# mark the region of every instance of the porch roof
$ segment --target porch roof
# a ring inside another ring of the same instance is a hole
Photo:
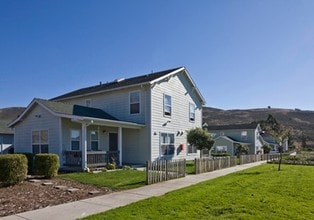
[[[15,120],[11,122],[8,126],[13,127],[17,123],[21,121],[27,114],[37,104],[44,108],[52,114],[59,117],[68,118],[74,121],[78,122],[93,123],[103,125],[119,126],[123,127],[136,128],[140,128],[145,126],[137,123],[122,121],[100,109],[82,106],[53,101],[50,101],[42,99],[35,98],[22,114]]]

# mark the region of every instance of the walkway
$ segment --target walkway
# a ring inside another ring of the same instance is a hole
[[[251,163],[214,171],[197,175],[189,175],[183,178],[177,179],[129,190],[109,194],[73,202],[45,208],[26,212],[1,218],[3,220],[53,220],[66,219],[68,220],[80,218],[90,215],[106,211],[148,198],[150,197],[163,195],[168,192],[189,186],[208,180],[253,167],[266,163],[266,161],[261,161],[259,162]]]

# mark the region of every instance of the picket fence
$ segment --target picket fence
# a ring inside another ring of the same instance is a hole
[[[182,177],[185,177],[186,173],[186,160],[184,159],[180,159],[178,160],[159,160],[151,162],[152,161],[147,161],[146,166],[146,183],[147,185],[159,182],[165,181]]]
[[[236,156],[233,156],[229,157],[224,157],[206,158],[195,158],[195,174],[198,174],[203,173],[230,167],[238,165],[237,164],[237,158]]]

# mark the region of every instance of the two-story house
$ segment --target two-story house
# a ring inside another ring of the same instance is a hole
[[[15,152],[54,153],[59,155],[61,167],[77,165],[84,169],[91,166],[103,165],[114,158],[120,164],[143,164],[149,160],[185,158],[191,159],[199,156],[199,152],[187,147],[186,131],[193,128],[202,126],[202,107],[206,102],[188,72],[184,67],[148,74],[126,79],[122,78],[114,81],[76,90],[48,100],[34,99],[17,119],[8,125],[15,130]]]
[[[257,123],[253,123],[249,124],[236,124],[230,125],[208,126],[203,126],[208,129],[209,133],[211,133],[214,140],[214,144],[211,152],[228,153],[232,155],[237,155],[237,145],[242,145],[247,146],[249,150],[247,154],[255,154],[262,153],[262,147],[264,142],[261,135],[262,131],[260,125]]]

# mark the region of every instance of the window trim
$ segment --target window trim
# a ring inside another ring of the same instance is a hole
[[[198,151],[197,147],[194,146],[188,143],[187,146],[187,155],[196,155],[197,153],[197,149]],[[192,152],[189,152],[189,149],[191,146]],[[193,149],[195,149],[195,152],[193,152]]]
[[[93,151],[98,151],[99,149],[99,131],[97,130],[91,130],[90,133],[90,150]],[[97,132],[97,140],[93,140],[92,137],[92,132]],[[97,142],[97,150],[93,150],[92,147],[92,142]]]
[[[163,113],[164,117],[170,117],[171,119],[172,113],[172,96],[169,95],[164,93],[163,96]],[[170,97],[170,105],[166,105],[166,96]],[[170,106],[170,114],[168,115],[165,110],[167,109],[164,107],[169,106]]]
[[[137,115],[141,113],[141,92],[138,90],[133,91],[129,92],[129,114],[132,115]],[[138,101],[138,102],[131,103],[131,94],[134,93],[138,93],[139,100]],[[138,112],[134,113],[131,112],[131,105],[134,104],[138,104],[139,106]]]
[[[34,149],[33,149],[35,145],[38,145],[39,149],[39,152],[37,153],[49,153],[49,129],[33,129],[35,130],[31,130],[31,140],[32,152],[34,155]],[[38,142],[33,142],[33,132],[39,132],[39,138]],[[48,132],[47,133],[47,142],[42,142],[42,137],[41,139],[42,134],[40,134],[44,131]],[[47,152],[42,152],[43,150],[42,151],[42,146],[47,146]]]
[[[81,130],[79,129],[70,129],[70,151],[80,151],[81,149]],[[78,131],[79,133],[79,141],[78,139],[79,145],[78,144],[79,148],[77,150],[73,150],[72,145],[72,131]]]
[[[85,102],[85,106],[87,107],[91,107],[92,106],[91,103],[91,99],[86,99]]]
[[[160,153],[159,153],[161,157],[165,157],[169,156],[170,157],[174,155],[175,155],[175,135],[174,133],[160,132],[159,137],[160,141],[159,148]],[[173,146],[173,154],[163,154],[162,151],[162,146],[165,145],[167,146],[167,152],[171,150],[169,149],[168,149],[170,145]],[[169,139],[169,142],[167,143],[163,143],[162,140],[162,134],[166,134]],[[173,143],[170,142],[171,138],[169,138],[169,135],[173,135]]]
[[[196,116],[195,118],[196,115],[195,110],[196,105],[194,103],[190,102],[189,105],[189,121],[194,123],[195,121]],[[193,106],[193,111],[195,112],[191,112],[191,106]],[[191,115],[192,113],[194,117],[193,118],[192,120]]]

